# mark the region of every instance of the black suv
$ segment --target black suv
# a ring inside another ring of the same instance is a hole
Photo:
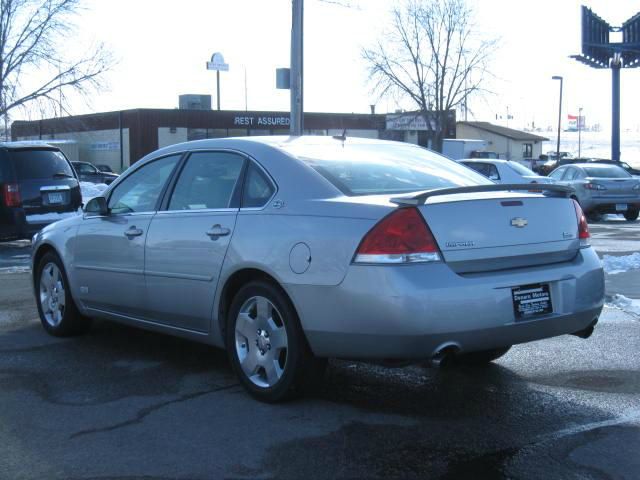
[[[58,148],[38,143],[20,142],[0,143],[0,240],[21,239],[30,239],[32,235],[48,224],[62,218],[64,213],[75,212],[81,207],[82,197],[78,179],[69,161]]]
[[[101,171],[92,164],[87,162],[72,162],[72,164],[81,181],[85,181],[97,184],[103,183],[108,185],[118,178],[117,174],[105,172]]]

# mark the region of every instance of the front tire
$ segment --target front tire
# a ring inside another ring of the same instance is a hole
[[[640,213],[640,210],[636,209],[632,209],[634,210],[628,210],[624,212],[624,216],[627,221],[633,221],[637,220]]]
[[[59,337],[72,336],[83,332],[90,327],[90,319],[82,316],[78,310],[71,295],[68,280],[61,260],[55,253],[50,252],[45,254],[39,262],[35,274],[35,287],[36,301],[41,322],[43,327],[49,334]]]
[[[285,400],[308,389],[316,384],[324,371],[326,361],[314,358],[301,328],[298,317],[290,301],[280,289],[271,283],[262,281],[254,281],[242,287],[235,296],[232,302],[227,319],[225,336],[228,355],[233,368],[245,389],[256,399],[271,403]]]
[[[462,365],[473,366],[480,366],[485,365],[505,355],[510,350],[511,346],[510,346],[488,350],[468,353],[466,354],[462,354],[456,357],[457,362]]]

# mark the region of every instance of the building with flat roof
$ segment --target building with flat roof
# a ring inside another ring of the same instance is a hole
[[[211,138],[270,135],[289,135],[289,112],[239,111],[219,111],[206,109],[133,109],[129,110],[28,121],[15,121],[12,125],[12,140],[71,140],[77,142],[79,160],[108,165],[115,171],[122,171],[146,154],[165,146],[188,141]],[[416,114],[357,114],[304,112],[304,135],[342,135],[403,141],[430,147],[434,137],[433,122],[418,121]],[[448,112],[446,130],[447,137],[455,137],[455,112]]]
[[[456,123],[456,133],[459,138],[463,138],[483,140],[488,143],[486,150],[495,152],[503,159],[518,161],[525,163],[538,159],[542,152],[542,142],[550,140],[548,138],[526,132],[492,124],[488,122],[466,121],[461,121]]]

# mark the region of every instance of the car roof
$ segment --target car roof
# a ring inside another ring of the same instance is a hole
[[[463,159],[459,160],[460,162],[471,163],[487,163],[502,164],[506,164],[511,161],[502,159],[480,158],[472,158],[470,159]]]
[[[51,145],[44,141],[21,141],[19,142],[0,142],[0,148],[11,151],[15,150],[36,149],[46,149],[59,151],[59,148]]]

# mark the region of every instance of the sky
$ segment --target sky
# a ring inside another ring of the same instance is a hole
[[[215,72],[207,71],[205,65],[215,51],[221,52],[231,69],[221,74],[221,109],[277,110],[288,111],[289,91],[275,89],[275,68],[289,66],[291,0],[182,0],[177,2],[162,0],[85,0],[85,9],[78,17],[76,32],[67,45],[71,54],[95,42],[104,42],[118,61],[104,79],[109,88],[92,96],[89,103],[73,101],[70,112],[76,114],[134,108],[176,108],[180,93],[212,94],[215,104]],[[556,74],[564,76],[563,119],[566,113],[576,114],[581,106],[588,124],[600,123],[605,130],[609,128],[611,112],[611,71],[590,69],[568,57],[580,52],[580,6],[583,2],[611,24],[617,26],[640,10],[640,1],[618,0],[528,0],[467,0],[475,12],[475,21],[479,35],[499,39],[500,46],[493,60],[491,69],[495,77],[486,87],[495,93],[470,100],[471,120],[495,121],[496,115],[512,114],[509,127],[521,128],[532,123],[543,128],[557,125],[559,84],[550,78]],[[304,53],[304,105],[306,111],[367,113],[374,103],[378,114],[413,108],[411,102],[380,98],[372,91],[360,50],[374,43],[389,25],[389,12],[395,0],[305,0]],[[638,109],[640,69],[622,71],[622,128],[640,130]],[[245,71],[248,101],[245,106]],[[339,3],[351,3],[347,9]]]

